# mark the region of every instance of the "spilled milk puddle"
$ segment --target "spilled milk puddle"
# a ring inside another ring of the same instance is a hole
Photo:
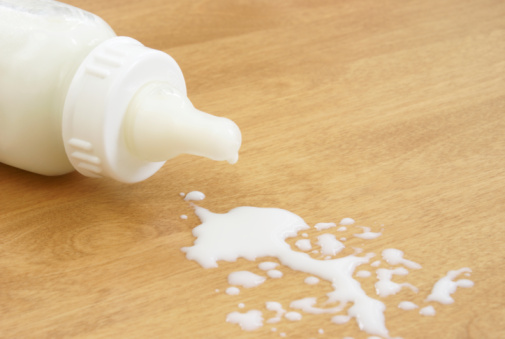
[[[229,285],[225,293],[238,296],[243,288],[258,288],[269,279],[283,279],[281,267],[309,274],[303,283],[317,286],[322,280],[330,283],[332,290],[324,295],[308,295],[303,298],[295,299],[285,305],[273,300],[265,300],[263,309],[240,310],[246,306],[240,302],[238,309],[222,316],[231,324],[236,324],[246,331],[253,331],[267,324],[275,324],[285,321],[301,321],[306,314],[317,315],[328,319],[328,326],[337,326],[354,320],[361,330],[375,338],[391,338],[385,321],[385,298],[407,288],[415,294],[421,292],[414,284],[407,282],[399,283],[395,281],[397,277],[409,275],[409,271],[423,269],[419,263],[406,259],[403,251],[393,248],[385,249],[380,253],[368,252],[363,248],[352,247],[351,255],[345,244],[348,238],[341,235],[345,233],[365,241],[376,239],[382,235],[383,229],[372,231],[370,227],[358,226],[352,218],[343,218],[339,223],[327,222],[314,224],[318,236],[310,238],[306,232],[311,228],[300,216],[279,208],[238,207],[222,214],[212,212],[199,206],[193,205],[196,214],[201,222],[192,232],[195,238],[193,245],[181,249],[188,259],[196,261],[204,268],[218,267],[218,261],[233,262],[240,258],[259,263],[258,267],[264,274],[256,274],[246,270],[233,272],[227,276]],[[421,316],[435,316],[436,308],[428,303],[449,304],[455,301],[451,297],[458,287],[473,287],[473,281],[461,277],[470,275],[471,269],[466,267],[456,270],[451,270],[436,282],[428,296],[419,305],[409,300],[405,300],[396,305],[387,305],[411,312],[416,311]],[[371,279],[375,277],[375,295],[367,294],[355,277]],[[189,192],[184,200],[201,200],[206,196],[199,192]],[[324,306],[318,306],[318,300],[321,296],[327,299]],[[287,241],[288,237],[297,239],[292,247]],[[359,267],[366,264],[376,272]],[[268,261],[261,258],[275,258],[278,262]],[[322,335],[325,329],[319,328],[317,332]],[[279,332],[279,336],[286,337],[286,332]],[[384,261],[389,268],[380,267]],[[271,331],[278,331],[273,326]]]

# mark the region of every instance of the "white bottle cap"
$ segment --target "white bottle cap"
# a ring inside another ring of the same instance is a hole
[[[146,47],[134,39],[123,37],[116,37],[105,41],[92,50],[79,67],[71,83],[65,101],[62,120],[62,134],[66,152],[72,165],[82,174],[92,177],[109,177],[122,182],[132,183],[141,181],[151,176],[171,157],[181,153],[202,155],[217,160],[236,161],[241,142],[240,130],[231,120],[212,116],[196,110],[187,99],[185,82],[181,71],[175,60],[166,53]],[[207,150],[205,145],[215,145]],[[191,136],[198,137],[191,142]]]

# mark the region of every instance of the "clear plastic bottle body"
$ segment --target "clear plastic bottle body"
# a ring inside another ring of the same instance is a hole
[[[0,162],[33,172],[46,175],[57,175],[67,173],[74,170],[66,155],[61,136],[61,115],[66,94],[75,71],[91,50],[100,43],[115,36],[114,31],[99,17],[83,10],[51,0],[0,0],[0,99]]]

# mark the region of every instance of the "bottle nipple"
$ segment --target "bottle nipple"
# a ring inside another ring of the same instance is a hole
[[[181,154],[189,154],[203,156],[213,160],[225,160],[232,164],[236,163],[238,159],[238,152],[241,145],[241,133],[237,125],[232,121],[226,118],[214,116],[203,112],[196,109],[185,94],[165,82],[151,82],[140,89],[135,95],[128,107],[125,124],[126,141],[130,151],[138,157],[153,162],[164,161]]]

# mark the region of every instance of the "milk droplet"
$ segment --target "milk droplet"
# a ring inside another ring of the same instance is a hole
[[[321,247],[321,253],[325,255],[335,255],[341,251],[346,246],[336,239],[335,235],[327,233],[318,236],[318,243]]]
[[[320,282],[319,278],[312,276],[308,276],[310,277],[305,278],[304,282],[307,284],[312,285],[314,285]]]
[[[433,316],[437,313],[436,312],[433,306],[429,305],[431,306],[427,306],[421,309],[420,308],[419,314],[426,316]]]
[[[418,308],[418,307],[415,303],[408,301],[403,301],[398,304],[398,308],[405,310],[412,310]]]
[[[363,226],[359,226],[363,229],[363,232],[358,234],[354,234],[354,236],[358,238],[365,239],[370,240],[368,239],[373,239],[377,238],[383,234],[379,232],[371,232],[370,229],[371,231],[370,227]]]
[[[258,267],[262,270],[267,271],[273,269],[275,269],[278,265],[278,263],[267,261],[259,264]]]
[[[240,289],[236,287],[228,287],[225,292],[229,295],[238,295],[240,293]]]
[[[280,322],[284,313],[286,313],[282,306],[279,302],[271,301],[267,302],[266,301],[266,306],[267,310],[276,312],[275,316],[267,320],[267,323],[276,323]]]
[[[269,270],[267,273],[267,275],[271,278],[277,279],[282,277],[283,275],[283,273],[281,271],[273,269],[274,270]]]
[[[295,244],[296,247],[303,251],[308,251],[312,249],[311,243],[309,239],[300,239],[296,241]]]
[[[318,231],[323,230],[338,226],[334,223],[318,223],[314,226]]]
[[[204,199],[205,199],[205,194],[199,191],[192,191],[187,194],[186,195],[184,199],[186,201],[200,201]]]
[[[328,308],[321,308],[313,306],[317,303],[317,299],[314,297],[301,298],[303,299],[296,300],[290,303],[290,307],[294,309],[300,309],[306,313],[317,314],[329,314],[338,312],[343,309],[343,304],[336,307]]]
[[[182,197],[186,196],[185,195],[185,193],[183,192],[181,192],[178,194]]]
[[[266,278],[253,273],[248,271],[237,271],[229,274],[228,279],[229,285],[236,285],[244,287],[249,288],[255,287],[265,282]]]
[[[239,303],[238,306],[240,308],[244,308],[245,306],[245,304],[243,303]]]
[[[342,225],[346,226],[351,225],[355,223],[355,220],[351,218],[343,218],[340,222],[339,224]]]
[[[378,260],[373,262],[370,264],[370,266],[375,267],[376,267],[380,266],[381,262],[382,261]]]
[[[292,312],[289,312],[284,315],[286,319],[290,320],[291,321],[298,321],[302,319],[302,315],[299,313],[294,311],[290,311]]]
[[[180,215],[180,218],[186,220],[184,219],[188,219],[188,216],[183,214],[184,215]]]
[[[238,324],[242,330],[248,331],[252,331],[257,329],[263,326],[263,321],[262,312],[258,310],[251,310],[245,313],[235,312],[229,313],[226,318],[226,321],[231,323]]]
[[[403,258],[404,253],[400,250],[391,248],[392,249],[387,249],[382,252],[382,255],[383,259],[391,265],[398,265],[402,264],[407,267],[413,269],[420,269],[421,265],[417,263]]]
[[[343,226],[340,227],[336,230],[339,232],[343,232],[347,230],[347,227]]]
[[[475,284],[470,280],[466,279],[462,279],[454,281],[460,274],[472,272],[470,268],[465,267],[458,270],[452,270],[447,273],[448,274],[436,282],[430,294],[425,301],[435,301],[444,304],[450,304],[454,302],[454,299],[449,295],[456,291],[457,287],[461,287],[468,288],[473,286]]]
[[[320,328],[318,331],[319,334],[324,334],[324,329]]]
[[[331,321],[336,324],[343,324],[348,322],[351,318],[349,316],[345,315],[336,315],[331,318]]]

